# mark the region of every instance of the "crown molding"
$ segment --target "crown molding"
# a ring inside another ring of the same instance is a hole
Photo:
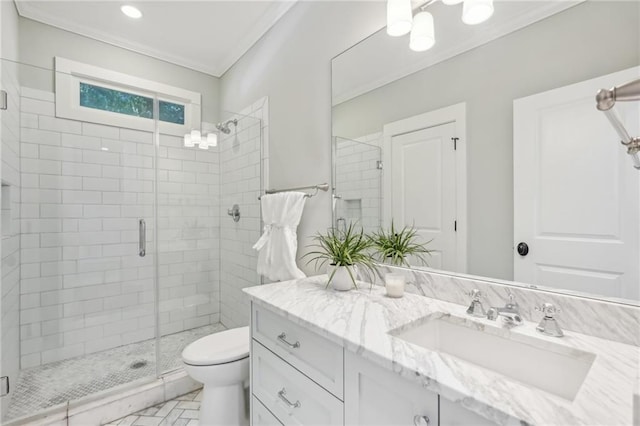
[[[240,42],[235,44],[232,51],[218,64],[212,64],[184,56],[171,54],[134,41],[87,26],[67,19],[54,16],[43,12],[26,1],[14,0],[19,16],[29,19],[102,42],[160,60],[210,75],[219,78],[241,58],[259,39],[263,37],[266,33],[298,0],[288,0],[280,2],[274,2],[256,25],[244,36]]]

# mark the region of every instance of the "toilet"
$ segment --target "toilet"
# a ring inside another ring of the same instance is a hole
[[[227,330],[203,337],[190,344],[183,350],[182,355],[185,370],[190,377],[204,385],[199,417],[199,426],[205,426],[240,425],[244,426],[249,424],[248,413],[245,400],[244,385],[249,380],[249,352],[250,338],[249,327],[241,327]]]

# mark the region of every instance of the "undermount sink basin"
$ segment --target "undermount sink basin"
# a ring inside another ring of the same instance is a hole
[[[424,348],[449,355],[483,368],[488,369],[525,384],[551,393],[569,400],[573,400],[581,386],[595,358],[595,355],[536,338],[510,332],[504,329],[483,324],[479,322],[442,313],[435,313],[413,324],[391,332],[391,335]]]

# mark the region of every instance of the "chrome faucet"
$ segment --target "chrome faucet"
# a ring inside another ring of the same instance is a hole
[[[555,337],[561,337],[564,335],[563,332],[554,316],[557,313],[561,311],[552,304],[550,303],[545,303],[540,307],[535,307],[536,310],[541,312],[545,315],[535,329],[543,334]]]
[[[512,325],[520,325],[523,321],[519,309],[519,305],[515,302],[513,294],[509,292],[509,300],[504,307],[491,307],[487,312],[487,319],[495,321],[498,317],[502,318],[505,324]]]
[[[486,315],[484,308],[480,300],[482,293],[477,289],[473,289],[469,294],[473,299],[471,303],[466,312],[469,315],[476,317],[485,317]]]

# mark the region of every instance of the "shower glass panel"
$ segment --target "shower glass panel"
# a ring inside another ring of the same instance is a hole
[[[263,139],[263,121],[256,117],[262,117],[263,109],[255,104],[250,111],[244,111],[246,115],[227,112],[221,114],[222,124],[237,118],[237,126],[229,124],[229,134],[220,133],[219,151],[220,155],[220,251],[221,266],[220,275],[220,320],[227,328],[231,328],[249,325],[250,309],[248,299],[241,289],[261,284],[261,276],[257,274],[257,253],[252,247],[259,238],[262,231],[260,204],[258,198],[265,187],[263,180],[265,173],[263,169],[266,148]],[[236,223],[228,213],[236,203],[240,209],[240,220]]]
[[[354,140],[335,136],[333,145],[334,177],[334,204],[333,208],[334,226],[340,230],[344,230],[351,223],[356,223],[367,232],[378,230],[382,223],[382,162],[381,135],[374,135],[366,141]]]
[[[2,74],[13,81],[10,109],[4,112],[2,142],[2,171],[3,193],[9,196],[7,220],[11,225],[5,238],[3,226],[3,303],[12,304],[3,313],[2,327],[14,327],[2,334],[3,358],[3,367],[12,377],[12,389],[3,412],[4,420],[15,419],[137,381],[146,381],[157,377],[156,354],[155,219],[155,158],[154,133],[55,117],[54,79],[62,77],[52,70],[4,61]],[[145,256],[140,255],[141,224],[146,225]]]
[[[203,122],[201,130],[203,141],[211,133],[216,134],[218,143],[205,149],[197,144],[193,147],[184,147],[183,138],[161,134],[158,163],[158,273],[159,280],[160,368],[164,373],[181,367],[181,351],[190,342],[214,332],[248,324],[249,309],[241,288],[259,284],[256,268],[257,257],[251,247],[260,236],[260,214],[258,201],[261,185],[261,119],[239,114],[223,113],[221,121],[230,132],[218,131],[214,123]],[[240,209],[240,218],[237,223],[226,213],[236,203]]]
[[[20,134],[20,87],[17,64],[11,61],[0,60],[0,90],[7,92],[7,110],[0,110],[0,135],[2,164],[1,169],[1,221],[0,226],[2,238],[1,254],[2,258],[2,275],[0,283],[0,376],[7,376],[12,385],[17,383],[20,369],[20,211],[20,161],[19,156]],[[6,417],[10,402],[10,395],[0,399],[0,424]]]

